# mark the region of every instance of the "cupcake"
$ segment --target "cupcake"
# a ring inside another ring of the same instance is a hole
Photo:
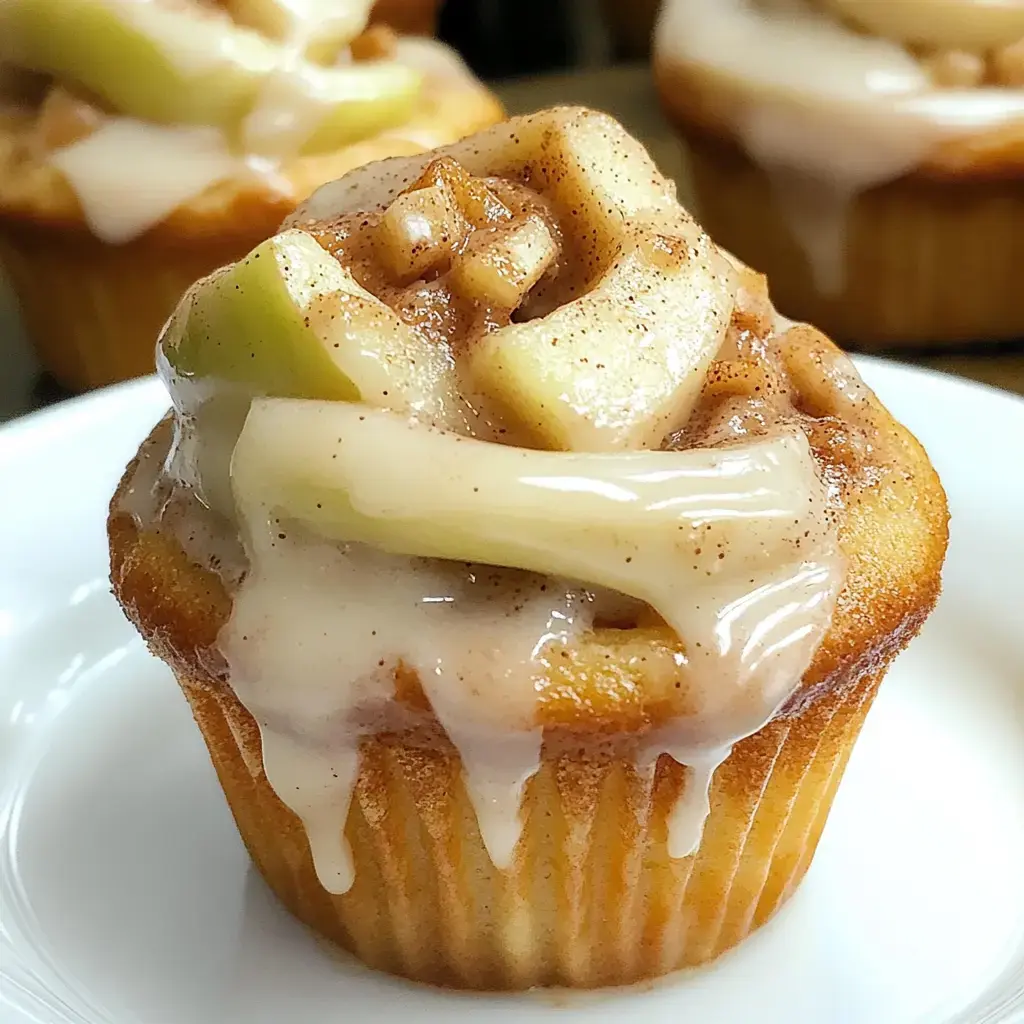
[[[79,391],[151,371],[153,337],[194,279],[246,254],[314,189],[368,160],[412,154],[452,141],[501,119],[500,106],[448,48],[423,38],[399,38],[383,24],[365,29],[369,4],[306,4],[307,21],[281,0],[50,0],[5,0],[0,9],[0,259],[45,368],[65,387]]]
[[[114,593],[155,654],[171,667],[193,711],[244,842],[264,880],[297,918],[373,967],[431,984],[476,989],[619,985],[713,960],[771,918],[807,871],[849,754],[888,665],[920,627],[938,595],[948,519],[944,494],[926,455],[823,334],[775,315],[763,279],[720,251],[682,207],[641,146],[607,115],[560,107],[513,120],[434,152],[369,164],[322,188],[249,257],[196,283],[166,323],[157,361],[175,407],[141,447],[114,496],[108,521]]]
[[[666,0],[656,32],[654,68],[663,107],[687,143],[702,220],[720,243],[769,276],[778,306],[787,315],[814,322],[841,341],[863,347],[932,346],[1024,337],[1024,309],[1019,300],[1020,267],[1024,258],[1024,6],[963,0]]]

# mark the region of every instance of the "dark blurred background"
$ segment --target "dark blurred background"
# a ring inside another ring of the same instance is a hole
[[[546,72],[596,68],[623,60],[639,59],[645,55],[648,33],[656,0],[445,0],[438,17],[438,35],[459,50],[479,77],[496,81]]]

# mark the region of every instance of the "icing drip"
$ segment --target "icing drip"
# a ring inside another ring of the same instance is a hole
[[[234,690],[261,727],[266,775],[280,797],[304,822],[320,879],[329,892],[345,892],[353,880],[347,850],[337,827],[346,817],[355,778],[360,736],[374,729],[383,706],[394,697],[395,673],[399,666],[416,673],[436,715],[461,756],[464,780],[487,849],[496,866],[507,867],[520,833],[519,808],[524,785],[540,765],[541,732],[535,724],[536,678],[554,648],[576,640],[591,623],[593,598],[587,591],[504,570],[392,556],[358,545],[335,546],[290,527],[286,533],[272,527],[253,555],[253,567],[236,594],[233,615],[221,638]]]
[[[517,570],[391,554],[357,544],[331,542],[272,512],[266,496],[282,485],[265,437],[241,442],[235,452],[236,495],[240,501],[251,568],[236,593],[232,618],[219,639],[234,690],[261,727],[267,778],[306,826],[321,882],[334,893],[346,891],[352,877],[339,827],[349,808],[359,738],[378,728],[383,708],[394,698],[396,671],[414,672],[439,722],[462,759],[463,777],[486,848],[497,868],[510,867],[522,827],[520,808],[524,785],[540,766],[539,694],[561,648],[585,644],[603,605],[587,587]],[[684,714],[645,738],[636,754],[639,769],[650,771],[662,752],[691,768],[690,779],[669,820],[671,855],[686,856],[700,841],[712,775],[734,743],[762,727],[792,693],[829,622],[842,571],[832,532],[824,525],[824,486],[779,465],[770,484],[762,471],[737,475],[744,456],[736,447],[692,453],[704,468],[674,484],[673,512],[691,536],[706,539],[709,569],[665,586],[665,561],[639,558],[637,590],[659,594],[657,609],[681,636],[686,649],[676,655]],[[418,499],[385,472],[373,482],[378,499],[397,511]],[[665,516],[664,506],[631,505],[616,512],[641,537],[651,517]],[[261,487],[249,493],[248,452],[261,449]],[[382,464],[408,464],[408,458],[379,444],[373,457]],[[566,476],[560,484],[571,493],[600,489],[591,477],[574,485]],[[450,490],[445,464],[432,466],[440,491]],[[622,480],[607,478],[604,491],[622,495]],[[769,451],[778,440],[750,444],[751,452]],[[288,433],[277,426],[283,452],[292,446]],[[317,444],[302,426],[310,459]],[[352,500],[367,508],[368,495],[353,493]]]

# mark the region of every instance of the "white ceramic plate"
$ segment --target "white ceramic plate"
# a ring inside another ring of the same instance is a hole
[[[167,402],[157,382],[143,381],[69,403],[0,429],[0,861],[2,889],[0,1020],[3,1024],[264,1024],[416,1019],[428,1022],[603,1021],[686,1024],[985,1024],[1024,1020],[1024,542],[1024,402],[981,386],[866,360],[864,373],[893,409],[924,440],[948,488],[954,518],[944,597],[924,632],[892,670],[856,749],[813,867],[797,896],[762,932],[715,966],[638,989],[591,995],[471,996],[440,992],[395,981],[328,952],[281,910],[249,867],[187,708],[168,672],[148,655],[108,592],[104,527],[105,505],[123,466]]]

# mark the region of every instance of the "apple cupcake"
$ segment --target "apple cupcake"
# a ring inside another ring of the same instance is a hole
[[[416,153],[457,139],[501,119],[501,107],[449,49],[429,39],[398,37],[383,24],[365,28],[370,5],[364,0],[312,0],[300,5],[281,0],[25,0],[5,0],[0,6],[0,257],[44,366],[67,388],[82,390],[151,371],[153,338],[186,288],[198,277],[245,254],[318,186],[371,159]]]
[[[175,408],[142,446],[112,499],[109,523],[113,591],[154,652],[170,666],[191,706],[245,844],[267,883],[297,918],[374,967],[433,984],[478,989],[617,985],[715,959],[770,918],[806,872],[853,744],[889,663],[924,621],[938,595],[948,519],[943,491],[920,445],[890,417],[842,354],[817,330],[775,316],[762,278],[728,258],[681,207],[641,146],[604,114],[564,107],[513,120],[439,151],[370,164],[319,190],[279,234],[190,289],[166,325],[157,356]]]
[[[926,346],[1024,338],[1024,309],[1019,298],[1020,267],[1024,261],[1024,4],[969,0],[667,0],[657,27],[654,66],[662,104],[688,145],[702,219],[720,243],[769,275],[781,311],[818,324],[838,339],[861,347]]]

